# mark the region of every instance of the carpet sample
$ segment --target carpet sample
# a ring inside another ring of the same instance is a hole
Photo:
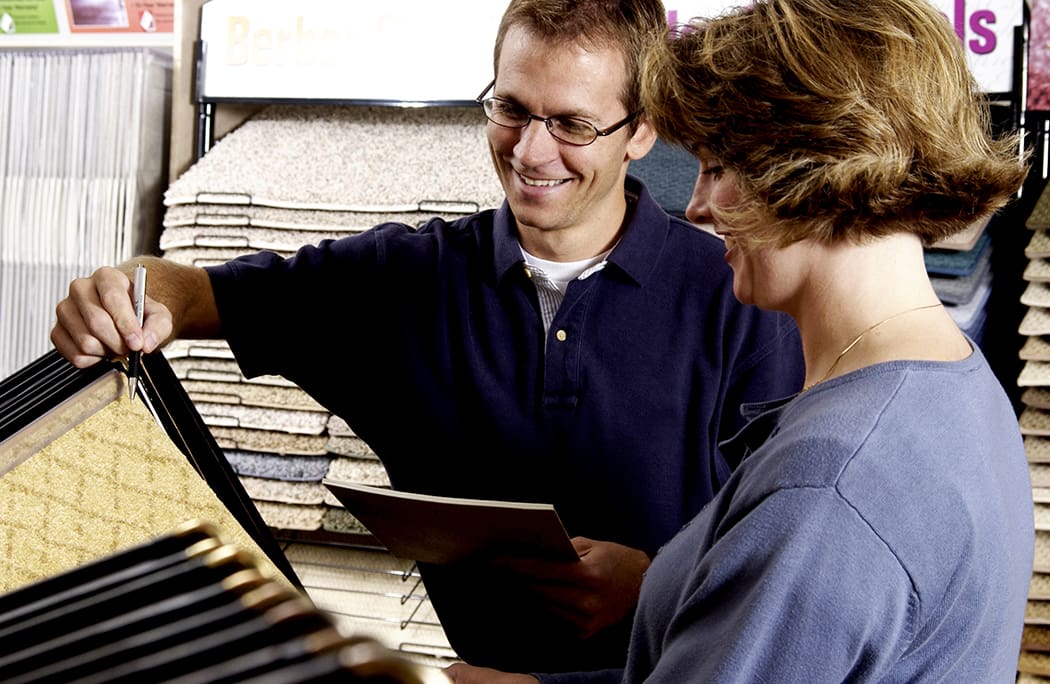
[[[1030,282],[1050,282],[1050,260],[1043,258],[1037,258],[1035,259],[1030,259],[1026,265],[1022,275],[1023,280]]]
[[[1050,257],[1050,231],[1044,230],[1038,230],[1033,232],[1024,251],[1025,257],[1029,259]]]
[[[1028,435],[1045,437],[1050,436],[1050,412],[1028,406],[1024,408],[1018,421],[1022,435]],[[1039,485],[1033,482],[1033,486],[1050,486],[1050,484],[1043,484]]]
[[[931,249],[962,251],[967,251],[974,248],[990,222],[993,215],[989,214],[988,216],[980,217],[973,222],[966,228],[931,245]]]
[[[254,502],[267,502],[306,506],[314,506],[323,504],[334,505],[339,502],[320,483],[310,482],[295,482],[245,476],[241,476],[240,481]]]
[[[418,227],[435,215],[429,211],[395,212],[370,212],[274,208],[262,206],[192,203],[166,207],[163,223],[164,229],[189,226],[194,227],[222,226],[248,228],[277,229],[291,232],[304,231],[325,231],[340,230],[349,233],[360,232],[385,222],[395,222]],[[444,216],[450,219],[468,215],[445,212]]]
[[[961,251],[951,250],[936,250],[928,249],[924,250],[924,261],[928,273],[936,275],[951,275],[956,276],[968,274],[975,268],[983,251],[991,248],[990,236],[987,232],[983,232],[978,239],[974,247],[968,250]]]
[[[1050,572],[1050,531],[1036,531],[1035,536],[1035,549],[1033,567],[1033,572],[1045,573]],[[1045,491],[1045,488],[1033,488],[1033,491],[1040,490]],[[1038,503],[1046,503],[1046,500],[1037,500]]]
[[[0,591],[8,591],[167,533],[193,518],[213,524],[224,537],[255,555],[273,577],[281,576],[258,546],[181,453],[142,403],[128,399],[124,382],[114,384],[111,378],[102,382],[113,386],[110,401],[0,477]]]
[[[378,457],[368,444],[361,439],[355,436],[329,436],[325,446],[326,450],[334,454],[356,458],[365,458],[378,459]]]
[[[1045,388],[1029,387],[1022,394],[1021,399],[1024,404],[1034,408],[1046,410],[1050,409],[1050,390]]]
[[[322,520],[322,529],[338,534],[372,535],[364,524],[358,520],[344,508],[332,506],[325,509]]]
[[[1046,308],[1033,306],[1027,309],[1018,328],[1018,332],[1022,335],[1027,336],[1038,336],[1050,334],[1050,309]]]
[[[160,248],[166,252],[180,248],[219,249],[246,249],[252,251],[271,251],[285,253],[298,250],[302,245],[316,245],[323,240],[335,240],[352,234],[345,230],[319,231],[289,231],[272,229],[232,227],[224,226],[202,227],[185,227],[165,228],[161,237]]]
[[[212,380],[181,380],[183,386],[194,402],[239,405],[261,408],[267,408],[326,413],[324,421],[327,425],[327,410],[303,390],[295,386],[283,386],[245,381],[232,382]]]
[[[1038,198],[1029,216],[1026,220],[1026,227],[1033,230],[1050,228],[1050,184],[1042,189]]]
[[[224,453],[238,476],[264,478],[289,481],[320,482],[327,474],[333,459],[332,455],[312,456],[303,456],[285,455],[262,452],[254,452],[230,450]]]
[[[1050,305],[1050,284],[1046,283],[1029,282],[1026,286],[1020,299],[1021,303],[1027,306],[1048,308]]]
[[[332,460],[327,477],[338,480],[374,486],[390,487],[390,481],[384,466],[378,459],[340,457]]]
[[[1034,511],[1035,528],[1044,531],[1050,530],[1050,505],[1046,504],[1034,504]],[[1035,466],[1034,464],[1032,468],[1039,468],[1043,469],[1039,476],[1045,482],[1047,475],[1046,470],[1050,469],[1050,465],[1046,464]],[[1050,596],[1045,596],[1044,599],[1050,599]],[[1050,584],[1050,582],[1044,581],[1044,584]]]
[[[1023,360],[1050,361],[1050,339],[1040,336],[1030,336],[1026,338],[1018,356]]]
[[[972,301],[990,270],[991,264],[991,248],[982,252],[972,271],[964,275],[952,276],[929,275],[930,280],[939,299],[946,304],[955,305],[964,305]]]
[[[1033,463],[1050,463],[1050,439],[1033,436],[1024,436],[1024,445],[1027,461]]]
[[[222,450],[252,451],[305,456],[321,456],[327,454],[326,445],[328,438],[326,434],[300,434],[263,429],[255,429],[217,425],[209,425],[209,429]]]
[[[268,526],[279,529],[312,531],[320,528],[324,510],[323,505],[296,505],[276,502],[262,501],[256,501],[257,508]]]
[[[326,411],[315,411],[291,410],[205,402],[195,402],[200,415],[209,426],[219,426],[307,435],[324,436],[329,415]]]
[[[450,211],[464,214],[501,205],[504,194],[491,165],[483,114],[479,107],[446,107],[412,108],[273,105],[254,115],[224,137],[166,189],[164,205],[204,203],[369,212]],[[391,175],[390,168],[412,171]]]

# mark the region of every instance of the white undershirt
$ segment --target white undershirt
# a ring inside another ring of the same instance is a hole
[[[545,332],[549,332],[551,322],[564,296],[569,282],[575,279],[583,280],[605,267],[607,255],[613,250],[611,249],[588,259],[568,262],[559,262],[542,259],[529,254],[519,245],[525,261],[525,271],[537,289]]]

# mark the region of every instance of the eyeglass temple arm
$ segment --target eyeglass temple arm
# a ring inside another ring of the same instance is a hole
[[[491,82],[483,89],[475,99],[476,104],[481,104],[485,95],[493,88],[496,80],[494,77]]]

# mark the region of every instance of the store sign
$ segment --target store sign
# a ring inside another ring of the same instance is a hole
[[[966,52],[968,63],[983,93],[1006,93],[1013,89],[1014,52],[1015,48],[1015,28],[1023,23],[1023,0],[933,0],[932,4],[940,9],[952,24]],[[670,23],[683,22],[692,17],[712,16],[740,3],[724,0],[665,0]]]
[[[116,36],[136,33],[159,34],[171,34],[173,30],[174,0],[0,0],[0,47],[5,47],[5,38],[27,35],[56,36],[70,36],[83,34],[108,35]]]
[[[493,76],[492,45],[505,4],[491,0],[460,0],[454,5],[429,0],[391,0],[381,3],[363,3],[340,0],[302,0],[274,3],[251,0],[209,0],[201,8],[201,48],[205,57],[198,71],[199,96],[209,100],[272,99],[424,104],[470,102]],[[976,77],[984,92],[1012,91],[1014,28],[1022,22],[1022,0],[934,0],[952,23],[964,46]],[[731,0],[695,0],[691,2],[665,2],[672,23],[698,16],[711,16],[737,4]]]
[[[294,2],[264,3],[254,0],[209,0],[201,9],[201,38],[205,64],[198,78],[202,95],[208,99],[261,98],[433,103],[472,101],[493,76],[492,45],[504,6],[492,0],[458,2],[454,11],[446,3],[429,0],[390,0],[380,3],[348,2],[344,0],[298,0]]]

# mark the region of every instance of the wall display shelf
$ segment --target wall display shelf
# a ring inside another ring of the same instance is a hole
[[[75,277],[88,275],[101,264],[115,263],[139,252],[155,251],[164,179],[171,84],[171,55],[148,48],[116,48],[92,49],[51,48],[0,51],[0,174],[0,378],[50,349],[49,331],[53,323],[54,307]]]

